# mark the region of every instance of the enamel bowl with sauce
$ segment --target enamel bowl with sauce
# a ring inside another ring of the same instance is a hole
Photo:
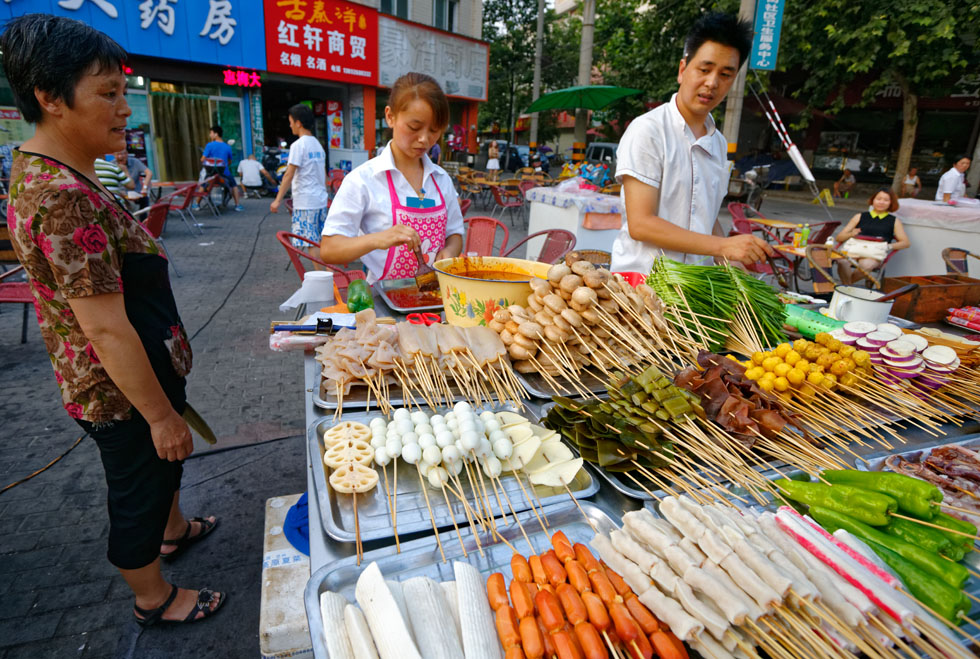
[[[530,282],[533,277],[546,278],[550,265],[540,262],[501,257],[458,257],[438,261],[434,264],[440,287],[446,319],[451,324],[459,326],[487,325],[496,309],[514,304],[525,305],[531,291]]]

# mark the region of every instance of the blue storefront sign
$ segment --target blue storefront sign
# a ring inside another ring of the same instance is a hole
[[[756,8],[755,31],[749,65],[751,69],[766,70],[775,70],[784,4],[784,0],[758,0]]]
[[[131,54],[227,66],[243,67],[262,70],[266,67],[263,0],[3,0],[0,4],[0,22],[22,14],[41,12],[75,18],[109,35]]]

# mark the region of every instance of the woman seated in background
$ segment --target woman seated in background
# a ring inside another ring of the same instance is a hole
[[[916,198],[922,187],[921,181],[917,175],[917,168],[911,167],[902,182],[900,192],[900,197],[905,198]]]
[[[839,244],[861,237],[880,239],[886,246],[882,253],[904,249],[910,247],[910,242],[899,219],[893,214],[899,207],[898,199],[890,188],[880,188],[869,200],[870,210],[854,215],[845,227],[838,234],[836,239]],[[865,277],[846,259],[837,260],[839,275],[843,284],[848,285],[854,284]],[[879,267],[884,260],[884,256],[880,259],[854,254],[853,258],[864,271],[869,272]],[[851,247],[857,252],[860,245],[852,242]],[[847,249],[848,245],[842,245],[841,249]]]

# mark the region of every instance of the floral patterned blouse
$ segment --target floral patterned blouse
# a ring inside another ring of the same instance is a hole
[[[192,357],[188,339],[178,314],[170,286],[166,261],[156,243],[137,221],[93,183],[68,166],[46,157],[15,149],[11,173],[7,221],[15,253],[25,269],[32,288],[39,325],[61,391],[65,409],[73,418],[96,423],[130,418],[133,406],[108,376],[93,347],[76,320],[68,303],[70,299],[110,293],[123,293],[127,317],[139,335],[157,377],[172,403],[182,406],[184,378],[190,371]]]

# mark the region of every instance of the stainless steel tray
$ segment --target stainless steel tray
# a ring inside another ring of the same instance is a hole
[[[972,434],[955,441],[944,441],[944,438],[936,438],[935,442],[927,446],[921,446],[901,452],[893,452],[881,455],[867,461],[867,463],[858,463],[856,468],[863,471],[882,471],[886,469],[885,460],[894,455],[907,459],[917,454],[921,454],[922,458],[927,457],[934,448],[951,445],[956,446],[961,446],[976,450],[980,450],[980,434]]]
[[[565,389],[556,393],[547,379],[537,373],[520,373],[515,370],[515,375],[531,396],[549,400],[555,395],[576,398],[582,396],[573,389]],[[605,381],[602,376],[591,369],[587,369],[582,372],[579,382],[581,387],[593,393],[604,394],[607,390]],[[556,379],[561,385],[561,378]]]
[[[440,311],[445,307],[442,303],[435,305],[412,307],[405,307],[399,306],[392,301],[388,295],[388,290],[414,286],[416,280],[409,278],[410,279],[390,280],[381,280],[375,284],[374,288],[387,306],[393,311],[397,313],[407,314],[418,312]]]
[[[327,470],[322,461],[323,453],[322,432],[335,424],[330,417],[318,420],[309,428],[308,437],[311,464],[318,466],[314,470],[314,483],[324,530],[330,537],[343,542],[354,542],[356,538],[352,496],[335,492],[327,483]],[[397,515],[398,533],[400,537],[416,532],[431,532],[432,525],[416,469],[399,460],[397,498]],[[379,469],[379,483],[372,491],[358,496],[358,524],[362,541],[394,538],[394,530],[385,492],[383,472]],[[461,527],[468,523],[462,503],[450,495],[451,511],[447,507],[441,490],[434,490],[426,484],[430,504],[438,528],[451,527],[454,519]],[[598,492],[599,485],[588,470],[581,469],[569,488],[577,499],[588,497]],[[530,506],[514,476],[502,476],[500,482],[517,512],[529,510]],[[564,488],[534,486],[533,490],[542,505],[546,506],[567,500],[568,494]],[[365,422],[378,414],[361,412],[343,415],[343,420]],[[488,481],[487,484],[491,511],[496,517],[502,513]],[[394,464],[387,468],[389,486],[394,497]],[[510,516],[510,509],[502,493],[500,499],[506,514]],[[465,475],[462,479],[466,495],[472,494]],[[525,475],[520,479],[529,493],[531,486]],[[468,496],[469,503],[473,506],[473,497]]]
[[[366,384],[354,384],[343,400],[343,410],[365,410],[369,408],[378,408],[378,401]],[[332,411],[338,409],[338,399],[324,390],[322,374],[318,372],[316,390],[313,396],[313,403],[319,408]],[[405,400],[400,384],[392,384],[389,388],[389,402],[393,407],[414,406],[427,406],[421,397],[415,397],[414,402]],[[462,392],[450,381],[449,386],[455,401],[461,401],[466,399]]]
[[[325,644],[320,605],[320,593],[327,591],[337,592],[355,603],[354,589],[362,568],[374,560],[387,580],[403,581],[416,576],[427,576],[437,581],[454,580],[453,560],[465,560],[479,569],[485,577],[497,570],[509,576],[512,551],[507,545],[484,534],[480,536],[483,552],[481,556],[472,537],[465,532],[463,536],[468,557],[464,559],[455,530],[440,534],[447,562],[443,563],[433,536],[401,544],[401,553],[395,553],[392,546],[364,553],[360,568],[352,557],[326,565],[313,574],[307,584],[304,597],[315,659],[329,659]],[[595,534],[576,506],[567,502],[561,505],[550,506],[545,510],[552,531],[561,529],[572,542],[588,543]],[[527,532],[535,553],[542,553],[551,547],[550,537],[541,531],[533,515],[529,512],[518,514]],[[598,530],[605,533],[618,528],[618,524],[604,509],[587,502],[581,502],[582,509]],[[500,534],[522,552],[531,552],[520,531],[513,524]]]

